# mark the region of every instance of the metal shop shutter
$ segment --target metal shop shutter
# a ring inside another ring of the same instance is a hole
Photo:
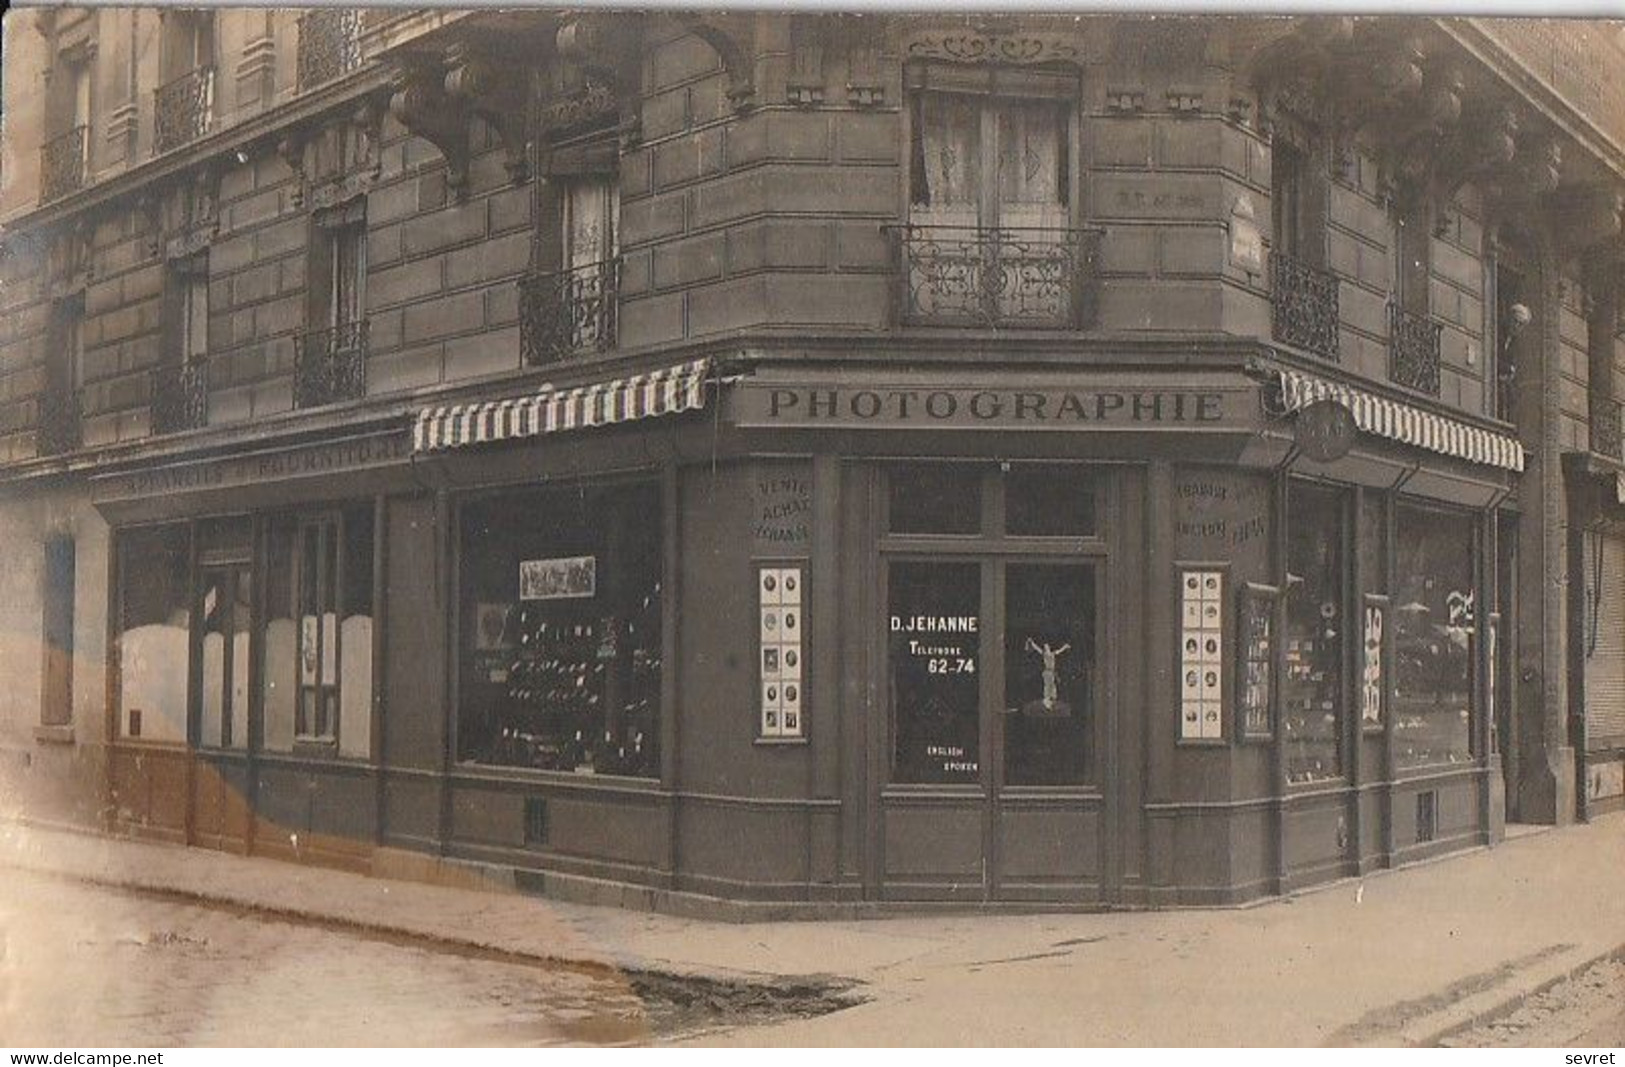
[[[1587,539],[1586,566],[1589,572],[1586,587],[1589,624],[1586,636],[1585,689],[1586,749],[1591,751],[1625,745],[1625,535],[1603,533]]]

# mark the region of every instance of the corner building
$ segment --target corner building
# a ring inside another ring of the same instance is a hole
[[[8,18],[0,362],[0,629],[0,782],[25,817],[388,874],[487,863],[547,892],[744,916],[932,900],[1098,905],[1229,904],[1501,840],[1507,820],[1563,823],[1620,807],[1625,790],[1625,522],[1617,344],[1625,133],[1612,91],[1625,62],[1618,25],[1473,19],[1203,18],[61,8]]]

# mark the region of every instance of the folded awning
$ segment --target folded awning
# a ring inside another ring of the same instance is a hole
[[[423,409],[417,416],[413,436],[413,452],[423,452],[469,445],[523,439],[560,431],[615,424],[702,408],[705,403],[705,382],[710,360],[702,358],[659,370],[566,389],[545,388],[516,397]]]
[[[1521,473],[1524,468],[1524,451],[1519,441],[1512,436],[1476,427],[1456,419],[1293,370],[1277,369],[1284,413],[1291,413],[1320,400],[1333,400],[1348,408],[1357,427],[1363,432],[1463,460]]]

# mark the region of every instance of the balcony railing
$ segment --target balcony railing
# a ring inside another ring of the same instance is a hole
[[[41,178],[41,202],[52,201],[82,188],[85,182],[88,141],[88,126],[80,124],[46,142],[42,149]]]
[[[1270,257],[1271,277],[1272,337],[1277,341],[1304,349],[1335,361],[1338,357],[1339,337],[1339,290],[1336,276],[1275,251]]]
[[[1625,449],[1622,445],[1622,405],[1620,401],[1606,395],[1592,395],[1589,402],[1590,426],[1590,449],[1592,453],[1618,460],[1625,459]]]
[[[155,152],[163,153],[189,143],[209,131],[212,119],[215,69],[211,64],[190,71],[155,91]]]
[[[1390,380],[1396,384],[1435,396],[1440,393],[1440,339],[1443,325],[1428,318],[1410,313],[1397,304],[1389,304],[1390,333]]]
[[[955,325],[985,327],[1078,328],[1092,320],[1099,231],[1050,228],[998,228],[910,225],[894,229],[899,320],[905,324]]]
[[[39,407],[36,428],[36,449],[40,456],[59,455],[74,451],[82,445],[82,416],[81,395],[79,391],[62,388],[47,388],[38,398]]]
[[[356,9],[336,8],[322,8],[310,11],[300,17],[298,24],[297,67],[298,86],[303,90],[328,82],[358,68],[361,62],[360,40],[362,12]]]
[[[368,321],[364,319],[325,329],[308,331],[296,337],[293,395],[294,408],[306,408],[362,398],[366,391],[366,368],[368,344]]]
[[[560,272],[533,272],[520,280],[521,353],[527,366],[552,363],[579,353],[607,351],[615,345],[620,259],[612,259]]]
[[[208,386],[207,363],[205,359],[193,359],[185,362],[160,365],[152,370],[150,418],[152,435],[160,435],[201,428],[208,423]]]

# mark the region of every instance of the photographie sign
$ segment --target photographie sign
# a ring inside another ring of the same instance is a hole
[[[526,601],[589,598],[596,596],[596,556],[581,556],[521,561],[519,567],[520,599]]]

